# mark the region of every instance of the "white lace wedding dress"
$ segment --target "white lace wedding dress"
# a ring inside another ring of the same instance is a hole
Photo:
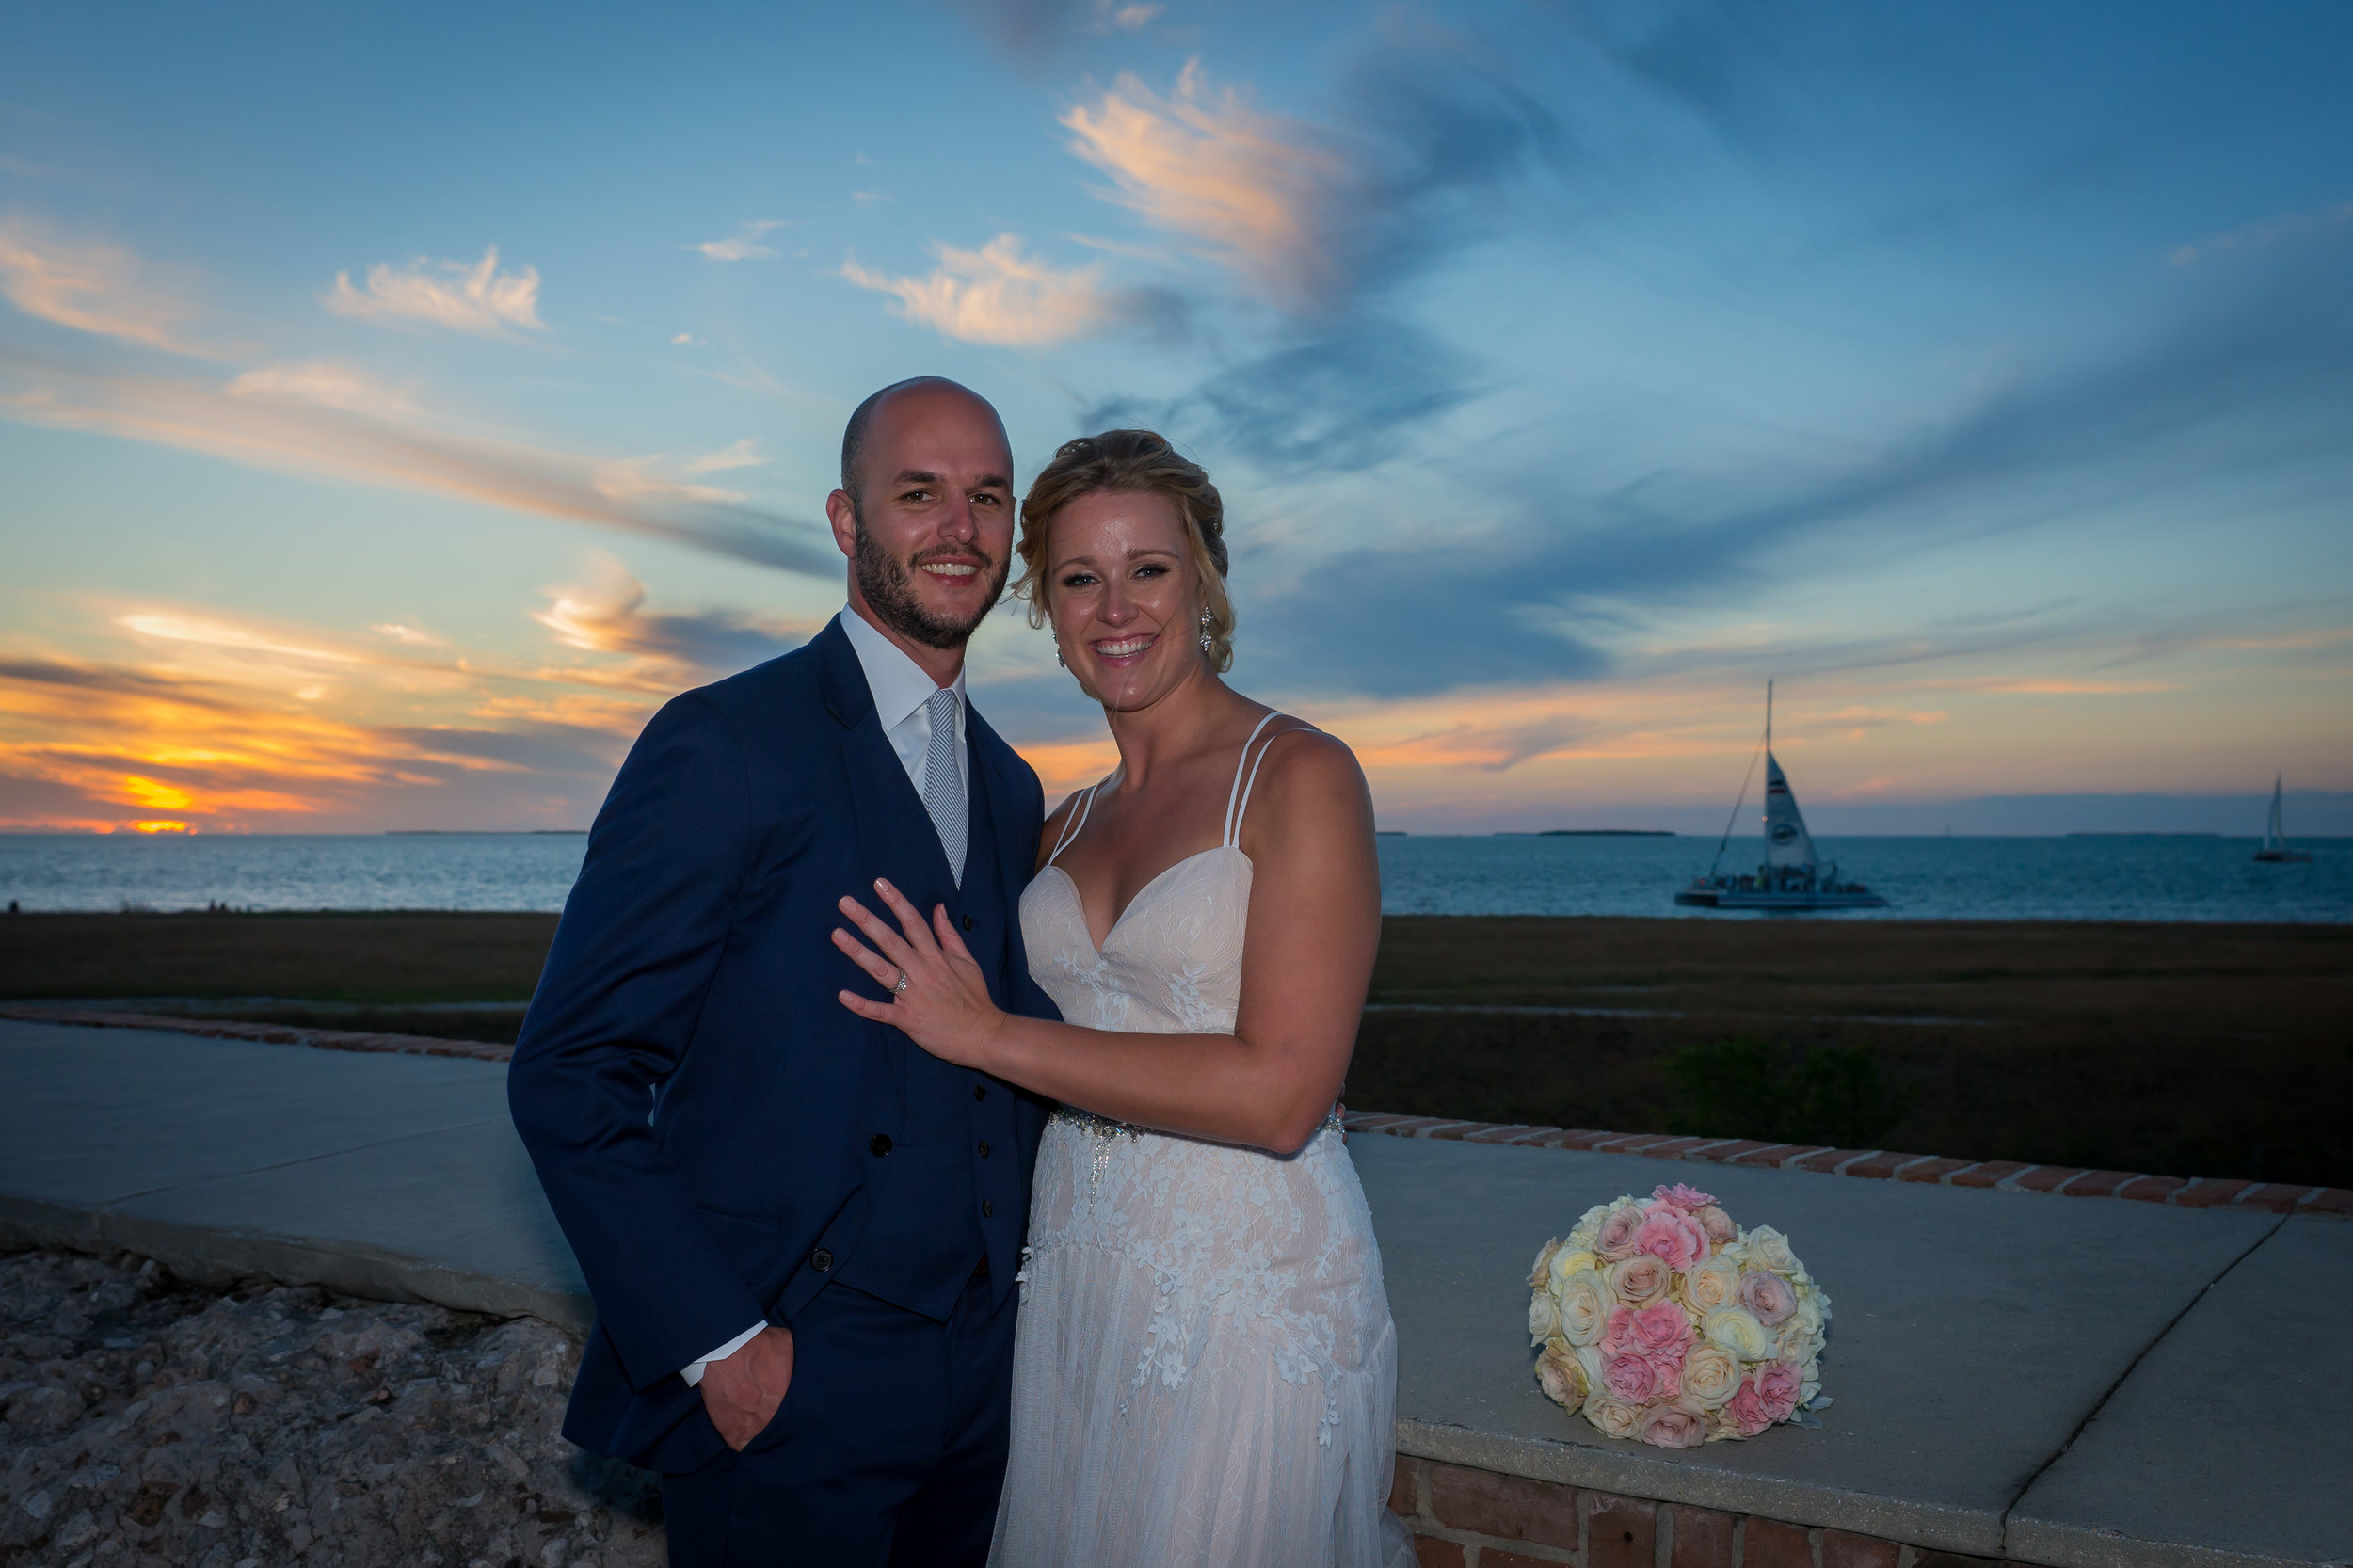
[[[1392,1568],[1414,1562],[1409,1535],[1386,1509],[1394,1451],[1395,1336],[1367,1206],[1335,1117],[1295,1157],[1161,1134],[1064,1110],[1048,1124],[1036,1168],[1013,1381],[1011,1456],[989,1562],[997,1568]],[[1253,864],[1237,844],[1249,788],[1239,765],[1222,844],[1173,865],[1138,893],[1097,951],[1072,879],[1050,862],[1025,891],[1019,909],[1032,973],[1072,1024],[1112,1031],[1230,1033],[1236,1018]],[[1054,856],[1083,828],[1091,790]]]

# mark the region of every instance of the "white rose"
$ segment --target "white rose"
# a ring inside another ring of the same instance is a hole
[[[1694,1265],[1683,1278],[1683,1300],[1702,1315],[1739,1302],[1739,1263],[1728,1254],[1720,1254]]]
[[[1574,1346],[1588,1346],[1599,1338],[1606,1327],[1609,1312],[1613,1304],[1601,1275],[1588,1269],[1573,1275],[1557,1290],[1559,1333]]]
[[[1824,1346],[1824,1340],[1818,1334],[1805,1332],[1794,1319],[1783,1325],[1774,1339],[1772,1357],[1776,1359],[1804,1362],[1818,1354]]]
[[[1774,1352],[1774,1339],[1757,1320],[1744,1308],[1734,1306],[1708,1312],[1702,1322],[1705,1339],[1731,1352],[1744,1362],[1765,1360]]]
[[[1564,1244],[1577,1248],[1589,1250],[1602,1220],[1609,1211],[1609,1205],[1596,1205],[1587,1210],[1571,1232]]]
[[[1753,1263],[1785,1276],[1799,1273],[1800,1266],[1784,1234],[1769,1226],[1759,1226],[1742,1233],[1741,1243]]]
[[[1540,1345],[1559,1332],[1560,1322],[1558,1308],[1549,1289],[1538,1289],[1532,1293],[1528,1320],[1531,1345]]]
[[[1547,1241],[1538,1254],[1528,1279],[1528,1283],[1532,1288],[1544,1285],[1548,1278],[1551,1259],[1561,1244],[1558,1238]]]
[[[1731,1352],[1710,1342],[1695,1346],[1687,1355],[1681,1370],[1681,1392],[1704,1409],[1712,1411],[1726,1402],[1740,1386],[1742,1375],[1741,1363]]]
[[[1584,1406],[1584,1413],[1591,1423],[1606,1436],[1620,1439],[1631,1439],[1640,1424],[1641,1412],[1611,1398],[1597,1384],[1589,1394]]]
[[[1570,1277],[1580,1272],[1595,1270],[1601,1266],[1593,1252],[1580,1248],[1572,1248],[1564,1244],[1552,1255],[1549,1269],[1549,1278],[1556,1294]]]

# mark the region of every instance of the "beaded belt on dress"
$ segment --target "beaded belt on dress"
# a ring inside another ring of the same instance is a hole
[[[1139,1138],[1154,1129],[1102,1116],[1072,1107],[1059,1106],[1051,1112],[1051,1120],[1064,1123],[1080,1132],[1094,1135],[1096,1140],[1090,1161],[1090,1197],[1097,1192],[1114,1148],[1114,1140],[1121,1138]],[[1328,1114],[1319,1130],[1345,1132],[1337,1105]]]

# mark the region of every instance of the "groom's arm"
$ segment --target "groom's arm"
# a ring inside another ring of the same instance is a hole
[[[596,1302],[598,1316],[633,1386],[643,1391],[765,1320],[764,1310],[708,1230],[649,1116],[655,1090],[679,1064],[728,936],[751,848],[750,793],[743,755],[717,714],[695,693],[668,703],[640,735],[600,812],[508,1071],[510,1111]]]

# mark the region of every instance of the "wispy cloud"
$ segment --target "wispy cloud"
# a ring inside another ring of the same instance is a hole
[[[47,426],[85,430],[170,445],[248,464],[452,495],[513,510],[612,528],[764,566],[830,577],[841,571],[839,554],[820,532],[732,499],[715,498],[689,481],[665,479],[644,459],[601,458],[454,431],[438,424],[371,415],[300,396],[314,381],[298,376],[241,391],[181,379],[120,375],[59,366],[0,352],[0,385],[24,389],[0,397],[0,416]],[[339,396],[341,384],[328,378],[324,389]]]
[[[713,261],[728,262],[776,258],[779,252],[760,241],[762,235],[784,226],[783,220],[759,220],[741,225],[736,233],[725,239],[696,243],[689,248]]]
[[[1019,238],[1002,233],[976,251],[935,245],[939,265],[926,277],[893,277],[866,268],[853,259],[844,262],[840,275],[862,288],[895,296],[900,314],[956,340],[1008,346],[1045,346],[1141,321],[1166,321],[1176,309],[1174,299],[1159,291],[1107,288],[1100,264],[1064,271],[1023,252]]]
[[[334,313],[392,326],[421,324],[490,337],[511,337],[511,328],[545,329],[536,313],[540,277],[534,266],[511,273],[498,271],[499,249],[492,244],[475,264],[417,258],[397,270],[386,263],[369,267],[364,289],[353,287],[348,272],[338,273],[334,287],[322,300]]]
[[[218,357],[222,350],[193,342],[183,334],[182,326],[195,313],[187,301],[158,280],[156,269],[124,248],[111,244],[70,241],[26,217],[0,218],[0,294],[26,314],[84,332],[111,337],[176,354],[203,358]]]
[[[1212,91],[1197,61],[1187,63],[1170,94],[1158,93],[1130,72],[1062,117],[1073,152],[1112,176],[1112,197],[1156,226],[1187,237],[1208,256],[1234,269],[1286,308],[1311,312],[1329,298],[1340,280],[1342,264],[1327,232],[1332,209],[1352,179],[1353,165],[1324,136],[1306,124],[1260,111],[1234,88]]]
[[[238,375],[223,390],[232,397],[285,400],[356,413],[392,418],[410,418],[420,412],[409,391],[386,385],[360,369],[336,360],[265,365]]]
[[[818,629],[730,611],[648,611],[643,584],[617,563],[606,560],[588,583],[551,589],[549,604],[533,616],[566,646],[586,651],[634,656],[655,665],[646,683],[653,689],[671,690],[694,677],[732,673],[795,648]]]
[[[1132,34],[1148,26],[1167,13],[1165,6],[1142,0],[952,0],[953,7],[970,18],[984,37],[1016,65],[1033,66],[1065,41],[1080,36]]]

